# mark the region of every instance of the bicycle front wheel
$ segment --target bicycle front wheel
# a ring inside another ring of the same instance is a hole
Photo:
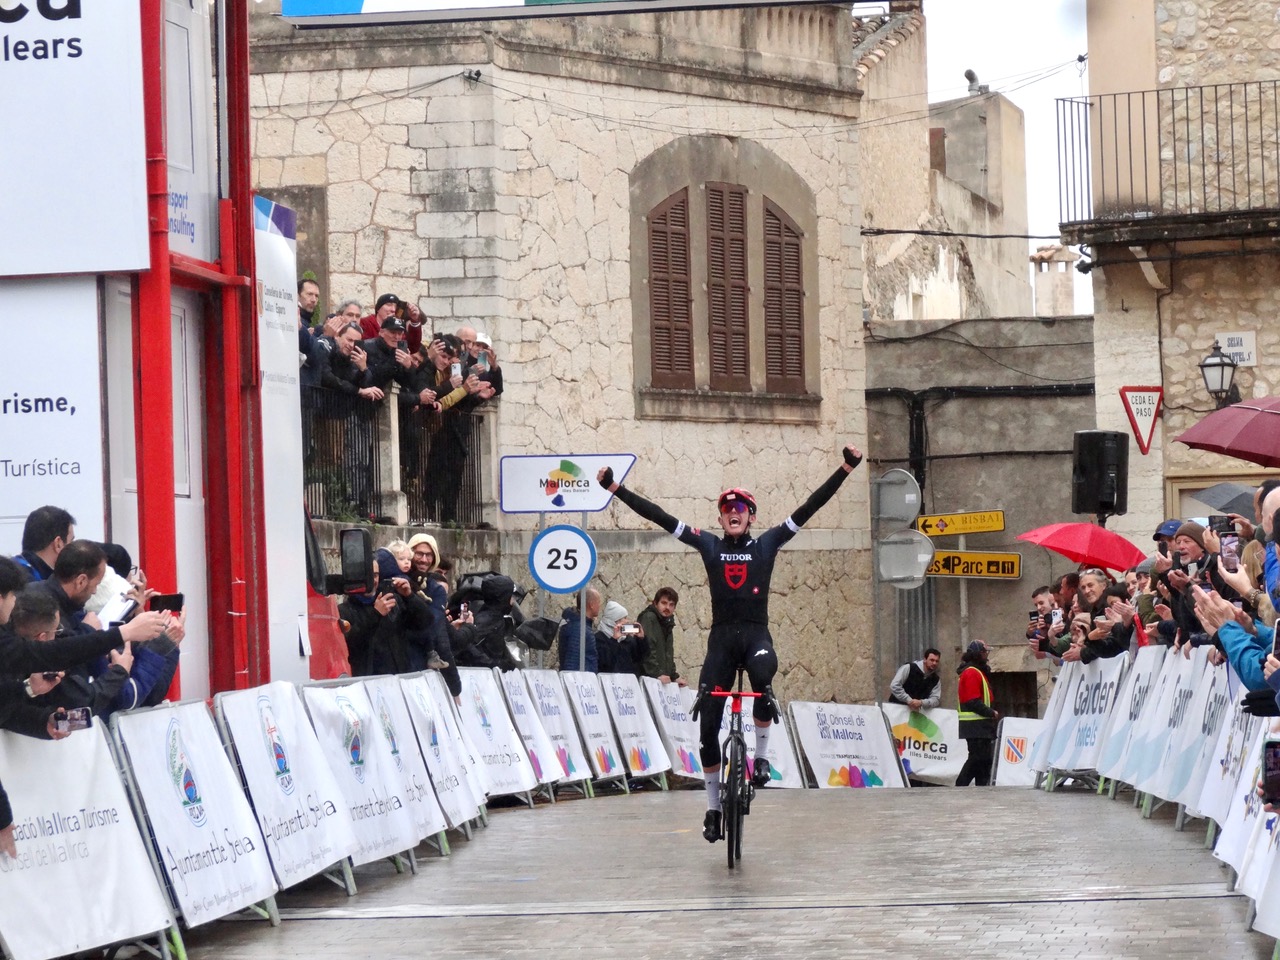
[[[726,755],[723,769],[726,777],[724,782],[722,803],[728,867],[732,868],[741,858],[741,845],[746,800],[745,745],[741,737],[731,737],[726,745]]]

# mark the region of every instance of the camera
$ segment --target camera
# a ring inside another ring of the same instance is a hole
[[[1211,515],[1209,518],[1209,529],[1213,531],[1217,535],[1221,536],[1235,533],[1234,525],[1229,516],[1223,515]]]
[[[88,728],[92,725],[92,715],[88,707],[73,707],[58,710],[55,714],[55,729],[59,732],[65,733]]]

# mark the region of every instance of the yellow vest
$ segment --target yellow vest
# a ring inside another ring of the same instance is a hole
[[[991,702],[991,694],[989,684],[984,673],[976,667],[970,666],[965,669],[977,671],[982,683],[982,697],[984,705],[990,708]],[[958,720],[963,721],[986,720],[991,718],[974,712],[965,710],[962,707],[958,712]]]

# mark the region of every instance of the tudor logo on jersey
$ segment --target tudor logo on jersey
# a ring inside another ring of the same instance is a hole
[[[736,590],[742,587],[745,583],[747,578],[748,568],[747,563],[726,563],[723,568],[725,580],[729,587]]]

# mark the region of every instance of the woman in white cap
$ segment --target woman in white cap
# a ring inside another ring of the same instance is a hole
[[[649,649],[649,643],[638,623],[630,620],[626,609],[618,602],[610,600],[605,605],[599,618],[596,639],[599,673],[628,673],[638,676]]]

